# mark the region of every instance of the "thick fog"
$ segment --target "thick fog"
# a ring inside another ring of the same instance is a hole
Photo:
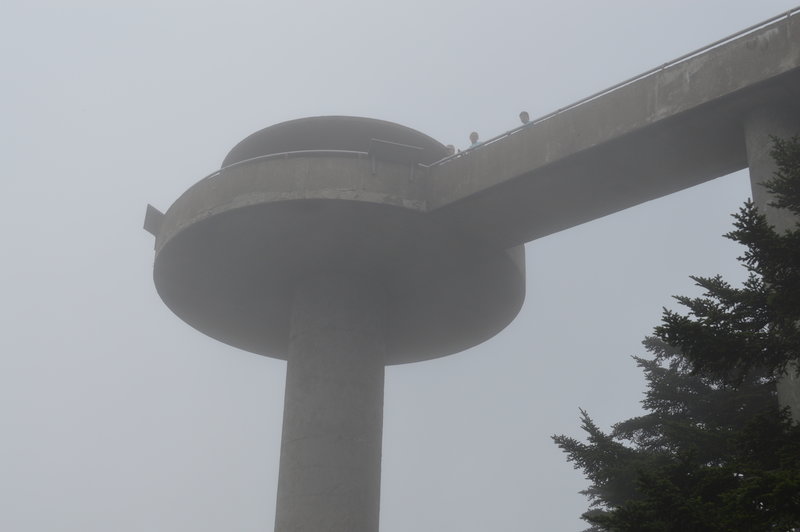
[[[3,239],[0,317],[0,530],[15,532],[168,532],[271,531],[274,519],[285,363],[234,349],[204,336],[173,315],[160,300],[152,283],[153,237],[141,229],[147,202],[164,211],[187,187],[218,168],[227,151],[251,132],[288,119],[329,114],[364,116],[399,122],[463,149],[473,129],[486,139],[516,126],[522,109],[535,118],[793,7],[795,0],[642,2],[631,0],[551,2],[526,0],[366,2],[31,1],[9,0],[0,11],[0,144]],[[578,408],[586,408],[602,428],[638,413],[644,382],[632,359],[674,294],[696,294],[688,275],[722,273],[733,281],[745,277],[735,259],[741,250],[719,236],[730,229],[730,216],[749,195],[748,176],[742,172],[526,244],[528,295],[519,317],[495,338],[464,353],[386,370],[381,521],[381,532],[581,531],[587,483],[549,439],[555,433],[579,434]]]

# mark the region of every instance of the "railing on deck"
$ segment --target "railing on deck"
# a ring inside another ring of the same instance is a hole
[[[614,85],[554,111],[543,116],[498,135],[467,149],[434,162],[429,167],[441,165],[453,160],[470,154],[473,150],[493,143],[508,137],[530,126],[543,122],[569,110],[573,109],[619,89],[669,68],[698,55],[704,53],[745,35],[753,32],[783,18],[787,19],[800,12],[800,5],[778,15],[737,32],[703,47],[683,55],[659,66]]]
[[[204,177],[201,181],[213,178],[221,174],[225,171],[239,166],[271,159],[286,159],[300,157],[313,157],[317,156],[336,157],[348,157],[360,159],[369,157],[368,152],[343,150],[300,150],[296,151],[284,152],[263,155],[238,161],[219,169]]]
[[[786,12],[756,24],[670,61],[577,101],[489,139],[481,143],[427,165],[416,163],[421,167],[428,168],[441,165],[458,158],[468,155],[477,148],[488,145],[508,137],[530,126],[541,123],[562,113],[580,106],[640,80],[646,78],[698,55],[720,46],[740,37],[753,32],[783,18],[788,18],[800,13],[800,5]],[[214,178],[229,169],[242,165],[272,159],[317,156],[369,158],[369,152],[341,150],[301,150],[263,155],[239,161],[215,171],[203,178],[203,180]]]

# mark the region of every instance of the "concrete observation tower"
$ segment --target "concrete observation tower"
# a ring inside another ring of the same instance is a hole
[[[158,225],[154,279],[160,296],[175,314],[207,335],[244,350],[288,361],[276,523],[276,530],[322,530],[373,531],[378,529],[384,374],[385,365],[419,361],[459,352],[492,337],[514,319],[523,302],[525,291],[524,248],[496,249],[457,227],[426,215],[424,166],[447,156],[444,145],[410,128],[374,119],[332,116],[295,120],[263,129],[237,144],[222,162],[223,169],[194,185],[161,217],[151,211],[149,221]]]
[[[154,278],[159,295],[176,315],[205,334],[246,351],[287,360],[286,389],[275,531],[282,532],[373,532],[378,531],[384,367],[453,354],[491,338],[513,320],[522,305],[525,291],[524,243],[748,167],[755,201],[779,230],[795,223],[772,209],[760,183],[773,175],[770,135],[789,137],[800,132],[800,7],[698,50],[492,139],[474,149],[447,158],[446,147],[422,133],[393,123],[364,118],[316,117],[282,123],[252,134],[232,149],[217,172],[193,185],[163,214],[149,205],[144,227],[156,236]],[[800,420],[800,382],[789,375],[778,387],[779,400]]]

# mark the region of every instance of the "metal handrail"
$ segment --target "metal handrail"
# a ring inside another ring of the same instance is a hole
[[[787,19],[800,12],[800,5],[764,21],[758,23],[665,63],[659,66],[590,95],[529,122],[491,138],[486,141],[444,158],[427,166],[429,167],[438,166],[468,154],[476,149],[493,143],[510,136],[530,126],[541,123],[562,113],[587,103],[642,79],[646,78],[698,55],[720,46],[745,35],[753,32],[783,18]]]
[[[276,159],[281,158],[285,159],[298,157],[319,156],[348,157],[354,157],[359,159],[368,157],[368,152],[345,150],[301,150],[268,154],[254,157],[235,162],[219,169],[204,177],[199,181],[203,181],[217,176],[221,174],[225,171],[242,165],[272,159]]]

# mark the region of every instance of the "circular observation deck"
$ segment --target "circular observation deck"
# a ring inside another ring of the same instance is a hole
[[[524,250],[522,246],[497,252],[456,228],[436,223],[427,215],[424,166],[447,156],[446,148],[431,137],[398,124],[365,118],[331,116],[306,118],[274,125],[251,135],[234,147],[223,162],[222,169],[192,186],[166,212],[157,235],[154,280],[160,296],[173,312],[196,329],[227,344],[258,354],[285,359],[289,343],[291,308],[295,285],[307,277],[338,271],[366,277],[385,291],[386,364],[398,364],[434,358],[462,351],[494,336],[514,319],[523,302],[525,290]]]

